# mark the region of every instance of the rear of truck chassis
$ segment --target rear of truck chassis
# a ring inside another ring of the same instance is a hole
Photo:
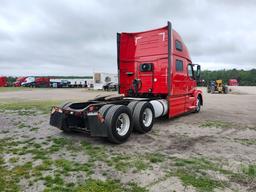
[[[192,63],[187,49],[181,38],[176,31],[173,30],[170,21],[166,27],[148,31],[136,33],[125,33],[117,34],[117,55],[119,86],[118,91],[120,95],[101,96],[83,103],[66,103],[59,107],[53,106],[50,119],[50,125],[59,128],[65,132],[78,131],[87,133],[92,136],[99,137],[105,137],[114,143],[122,143],[126,141],[134,130],[141,133],[147,133],[152,129],[155,118],[165,116],[171,118],[189,112],[199,112],[203,101],[202,92],[196,89],[196,81],[199,77],[200,73],[200,66]],[[196,65],[197,69],[193,70]]]
[[[151,130],[154,122],[155,114],[152,104],[150,104],[150,99],[145,98],[143,99],[129,98],[122,96],[106,96],[102,97],[82,103],[67,103],[59,107],[53,107],[51,116],[50,120],[50,124],[66,132],[76,131],[81,132],[87,133],[92,136],[102,137],[106,137],[112,142],[117,143],[121,143],[125,141],[130,135],[132,131],[134,126],[136,125],[136,130],[141,133],[145,133]]]

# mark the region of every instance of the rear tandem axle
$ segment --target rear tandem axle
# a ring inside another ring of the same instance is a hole
[[[141,133],[145,133],[151,130],[154,122],[155,117],[164,116],[167,112],[167,103],[162,100],[143,98],[138,98],[112,97],[105,96],[97,99],[82,103],[66,103],[59,107],[53,107],[50,120],[50,124],[66,132],[75,131],[80,131],[85,132],[92,136],[103,137],[107,137],[111,142],[118,143],[122,143],[128,139],[133,129]],[[162,105],[162,111],[159,111],[159,105]],[[157,107],[156,111],[153,106]]]

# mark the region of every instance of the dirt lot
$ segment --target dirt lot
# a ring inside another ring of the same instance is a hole
[[[256,191],[256,87],[233,87],[231,93],[227,95],[204,93],[204,105],[201,112],[197,114],[190,114],[170,120],[157,120],[151,132],[143,135],[134,133],[126,143],[119,145],[113,145],[100,138],[91,138],[83,134],[76,133],[67,135],[49,125],[49,109],[51,105],[60,103],[69,100],[80,100],[89,99],[100,94],[110,94],[104,92],[88,91],[80,89],[0,89],[0,191],[107,191],[132,191],[136,192],[145,191]]]

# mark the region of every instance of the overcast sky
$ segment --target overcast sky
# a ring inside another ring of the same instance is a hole
[[[93,72],[116,72],[116,32],[129,32],[140,31],[165,26],[168,20],[172,22],[173,26],[180,34],[187,45],[194,63],[200,63],[203,69],[228,69],[232,68],[247,69],[256,68],[256,1],[251,0],[214,0],[210,1],[196,0],[185,1],[157,0],[68,0],[0,0],[0,75],[87,75]]]

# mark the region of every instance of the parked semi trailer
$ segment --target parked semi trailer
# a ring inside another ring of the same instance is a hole
[[[228,86],[239,86],[239,84],[237,80],[238,79],[229,79],[228,82]]]
[[[45,87],[50,87],[50,78],[46,77],[28,77],[20,84],[24,87],[42,87],[47,88]]]
[[[192,62],[187,48],[180,36],[173,28],[169,21],[167,26],[160,28],[148,31],[132,33],[117,33],[117,60],[119,88],[118,86],[119,95],[98,97],[94,99],[78,103],[67,103],[59,107],[53,106],[50,119],[50,124],[66,132],[75,131],[80,131],[85,132],[92,136],[103,137],[108,138],[111,142],[118,143],[125,142],[129,137],[132,131],[135,130],[141,133],[146,133],[151,130],[155,119],[164,116],[172,118],[188,112],[199,112],[203,101],[202,92],[196,89],[196,80],[198,80],[200,75],[200,65],[194,64]]]
[[[13,84],[14,87],[19,87],[23,84],[22,83],[26,81],[27,77],[18,77],[14,83]]]

